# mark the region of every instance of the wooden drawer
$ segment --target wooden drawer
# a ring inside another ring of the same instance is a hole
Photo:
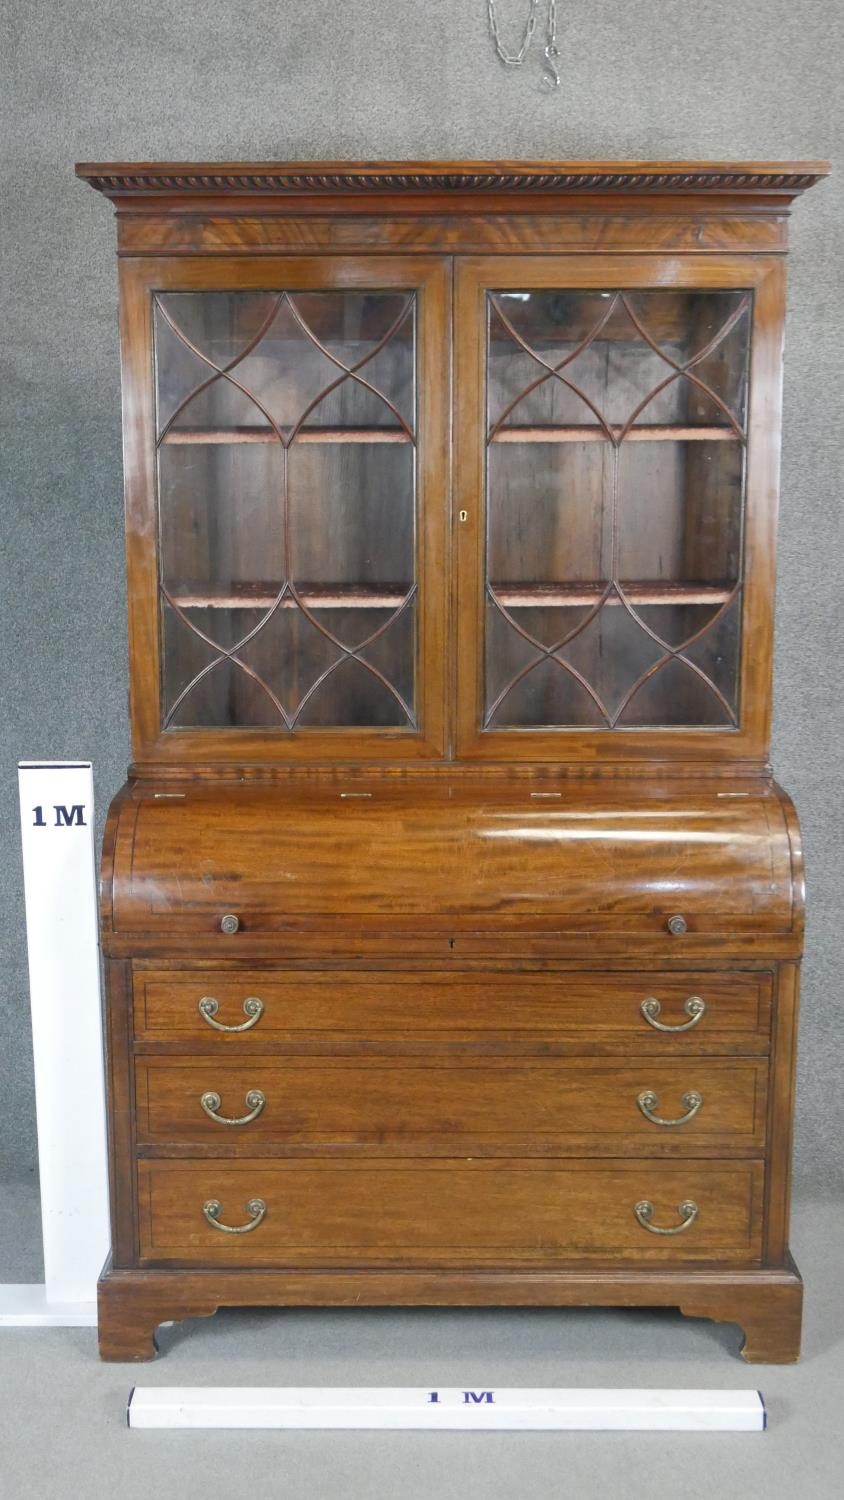
[[[612,1060],[529,1059],[518,1064],[506,1059],[404,1058],[234,1060],[230,1057],[201,1059],[141,1058],[135,1062],[138,1142],[161,1146],[208,1143],[216,1151],[359,1148],[387,1154],[493,1152],[511,1155],[560,1155],[568,1152],[681,1154],[689,1150],[759,1150],[764,1147],[767,1062],[761,1059],[660,1061],[649,1057],[631,1065]]]
[[[767,1051],[769,1040],[772,976],[763,971],[529,972],[430,972],[251,970],[189,970],[137,967],[134,976],[134,1027],[138,1040],[191,1042],[195,1046],[261,1050],[268,1044],[325,1041],[335,1051],[337,1044],[423,1044],[442,1039],[473,1042],[518,1039],[578,1050],[627,1052],[631,1047],[671,1056],[693,1052],[719,1054]],[[654,1002],[651,1021],[641,1011],[644,1001]],[[692,1001],[704,1001],[701,1014],[685,1008]],[[203,1000],[212,1015],[200,1013]]]
[[[761,1256],[763,1169],[761,1163],[691,1161],[680,1164],[653,1161],[544,1163],[527,1160],[500,1162],[455,1160],[402,1162],[250,1161],[139,1162],[139,1223],[141,1259],[148,1262],[181,1261],[206,1265],[369,1266],[551,1265],[576,1261],[750,1263]],[[640,1223],[635,1206],[650,1203],[653,1227],[672,1229],[683,1223],[679,1205],[694,1203],[696,1212],[679,1233],[662,1235]],[[214,1205],[220,1224],[247,1231],[229,1234],[206,1218],[204,1205]]]

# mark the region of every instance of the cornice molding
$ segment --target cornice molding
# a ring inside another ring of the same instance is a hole
[[[124,163],[79,164],[75,172],[95,189],[114,199],[127,197],[258,195],[309,197],[396,194],[587,194],[591,193],[670,194],[714,193],[796,195],[815,183],[830,170],[825,162],[764,163],[377,163],[333,163],[241,164]]]

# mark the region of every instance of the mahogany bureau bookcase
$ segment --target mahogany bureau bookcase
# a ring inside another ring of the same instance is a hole
[[[665,1305],[743,1326],[747,1360],[788,1361],[798,1357],[802,1286],[788,1249],[789,1170],[803,890],[798,822],[768,763],[786,233],[791,202],[827,170],[824,163],[345,163],[80,165],[78,174],[115,203],[119,235],[133,766],[107,817],[102,869],[113,1246],[100,1286],[100,1350],[106,1359],[150,1358],[157,1324],[233,1305]]]

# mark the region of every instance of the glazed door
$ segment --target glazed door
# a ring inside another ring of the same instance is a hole
[[[468,260],[459,265],[456,313],[456,363],[459,587],[458,698],[460,755],[498,759],[751,759],[766,749],[771,662],[768,648],[779,428],[779,361],[783,312],[781,267],[774,258],[615,256]]]
[[[408,758],[441,754],[444,740],[444,542],[447,490],[448,338],[445,264],[435,259],[228,258],[122,262],[133,712],[136,758],[190,762]]]

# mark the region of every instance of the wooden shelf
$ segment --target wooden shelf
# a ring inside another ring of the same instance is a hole
[[[203,583],[187,585],[182,593],[170,592],[174,602],[184,609],[268,609],[275,603],[280,585],[264,582],[216,586]],[[559,586],[507,585],[495,587],[495,595],[505,607],[520,608],[569,607],[591,607],[601,599],[603,585],[577,584]],[[716,605],[726,602],[734,590],[731,584],[686,584],[655,581],[625,585],[624,592],[634,605]],[[407,592],[399,588],[381,590],[349,587],[299,590],[300,596],[310,609],[377,609],[398,608]],[[607,606],[620,607],[622,602],[614,591],[605,601]],[[281,608],[298,608],[295,599],[286,597]]]
[[[278,438],[274,429],[268,426],[245,426],[236,428],[206,429],[170,429],[161,440],[162,445],[213,445],[259,443],[278,443]],[[320,428],[303,428],[294,439],[295,444],[330,444],[411,443],[411,439],[403,429],[390,427]]]
[[[187,585],[183,592],[169,591],[174,602],[183,609],[266,609],[275,604],[281,585],[267,582],[219,585],[201,583]],[[407,591],[396,588],[389,591],[348,587],[329,589],[300,589],[299,594],[308,607],[314,609],[344,608],[379,609],[397,608],[405,599]],[[298,608],[297,600],[286,596],[281,605],[283,609]]]
[[[498,430],[489,441],[493,443],[556,443],[579,442],[609,442],[606,432],[599,424],[576,426],[541,426],[507,427]],[[700,426],[657,425],[633,427],[627,434],[623,442],[664,441],[741,441],[734,428],[726,425],[706,427]],[[617,438],[622,430],[621,426],[610,424],[610,429]]]
[[[276,432],[269,426],[246,426],[233,428],[207,429],[170,429],[161,440],[161,445],[216,445],[270,443],[278,442]],[[530,426],[501,428],[489,440],[493,443],[560,443],[609,441],[606,431],[597,424],[577,426]],[[386,427],[305,428],[293,439],[296,444],[404,444],[413,441],[403,429]],[[728,425],[708,426],[655,425],[634,427],[626,435],[624,442],[667,441],[741,441],[739,434]],[[610,429],[617,438],[622,430],[620,425],[610,423]]]
[[[599,601],[604,591],[604,585],[574,584],[562,586],[494,586],[495,597],[507,607],[531,608],[552,607],[591,607]],[[624,585],[624,593],[633,605],[716,605],[726,602],[734,590],[731,584],[682,584],[658,581]],[[614,591],[605,601],[605,605],[621,607],[621,600]]]

